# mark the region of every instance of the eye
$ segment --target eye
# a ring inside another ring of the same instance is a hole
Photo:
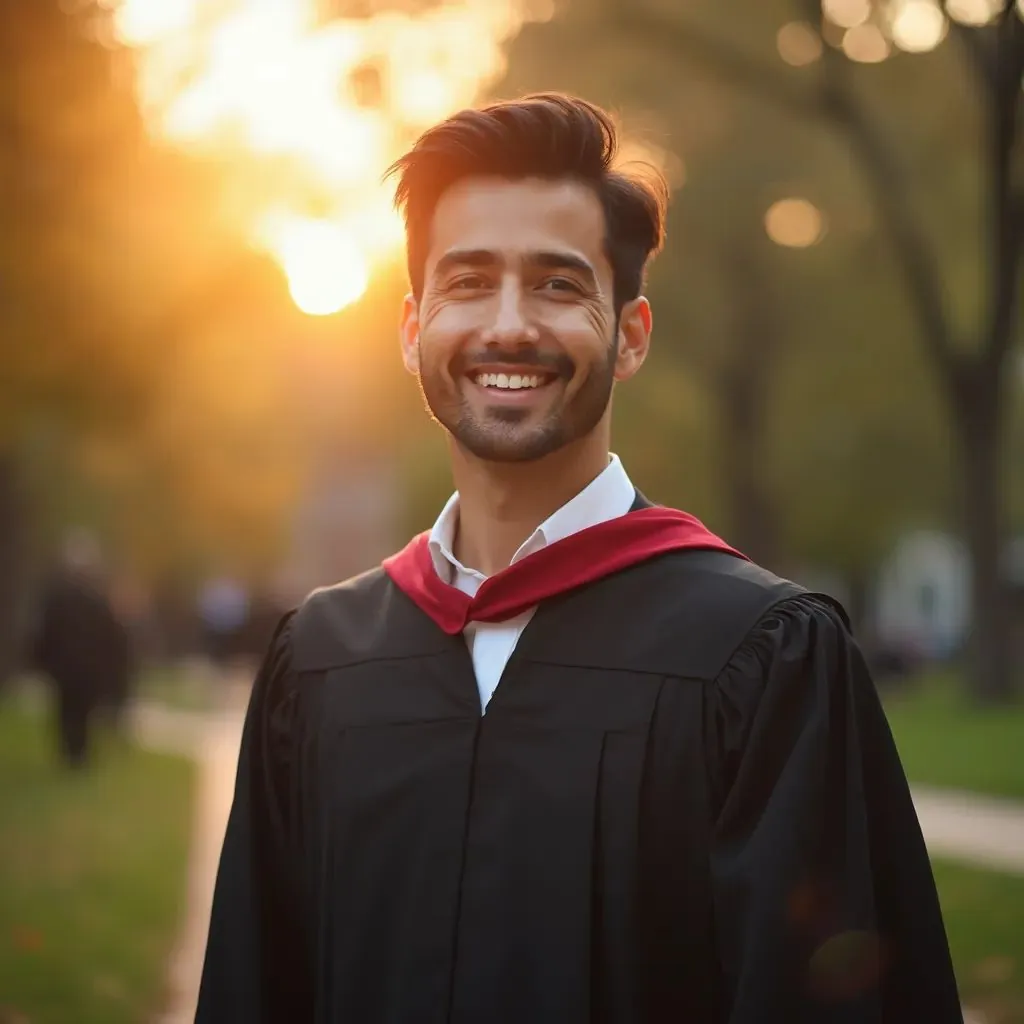
[[[479,290],[488,287],[489,283],[487,279],[479,274],[467,274],[456,278],[449,282],[445,287],[445,291],[450,292],[472,290]]]
[[[565,277],[550,277],[541,282],[540,286],[540,290],[566,292],[581,294],[583,289],[573,280]]]

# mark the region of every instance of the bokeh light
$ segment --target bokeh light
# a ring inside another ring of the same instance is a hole
[[[948,32],[948,22],[942,8],[933,0],[905,0],[894,6],[891,15],[891,33],[894,43],[902,50],[912,53],[923,53],[934,49],[942,42]]]
[[[845,31],[842,41],[842,48],[844,52],[851,60],[861,63],[879,63],[887,59],[891,51],[889,42],[879,27],[871,23],[867,23]]]
[[[946,11],[950,18],[962,24],[974,26],[981,26],[991,23],[1003,9],[1003,0],[947,0]],[[1019,5],[1024,4],[1024,0],[1019,0]]]
[[[770,240],[781,246],[791,248],[806,248],[817,244],[824,235],[824,219],[820,210],[812,203],[804,198],[790,197],[775,202],[768,210],[765,216],[765,227]]]
[[[824,15],[835,25],[845,29],[854,28],[867,22],[871,16],[872,8],[870,0],[823,0],[822,7]]]
[[[795,67],[802,67],[813,63],[821,58],[823,46],[820,34],[809,24],[797,21],[785,24],[777,31],[776,44],[780,57],[788,64]]]

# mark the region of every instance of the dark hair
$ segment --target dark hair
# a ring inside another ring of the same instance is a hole
[[[575,179],[593,188],[601,203],[606,223],[605,250],[614,274],[614,303],[616,312],[641,293],[647,263],[662,247],[668,188],[663,176],[651,166],[638,164],[638,173],[630,174],[612,168],[619,146],[618,132],[610,114],[585,100],[560,94],[546,93],[461,111],[423,132],[411,149],[388,169],[384,179],[398,175],[395,202],[405,219],[409,276],[415,296],[421,296],[433,213],[444,191],[468,176],[495,175],[507,178]]]

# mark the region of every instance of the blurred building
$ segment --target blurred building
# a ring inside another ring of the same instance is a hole
[[[969,555],[961,541],[950,535],[935,531],[918,531],[903,536],[880,569],[873,609],[873,628],[879,644],[927,659],[941,660],[956,654],[964,644],[971,622],[971,571]],[[1024,634],[1024,535],[1013,539],[1007,546],[1004,559],[1004,575],[1012,593],[1019,634]]]
[[[395,465],[380,458],[365,462],[347,461],[329,464],[318,473],[315,485],[299,508],[294,521],[290,553],[277,579],[277,598],[285,606],[291,607],[316,588],[334,583],[372,568],[400,546],[398,518],[400,496],[398,476]]]

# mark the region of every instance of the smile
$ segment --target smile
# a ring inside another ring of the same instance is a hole
[[[527,405],[531,406],[542,401],[551,394],[553,385],[561,379],[561,374],[536,367],[520,366],[501,369],[490,367],[471,370],[465,377],[486,403],[511,406]]]
[[[541,387],[550,378],[535,374],[531,375],[496,373],[481,373],[474,376],[474,381],[478,386],[506,390],[516,390]]]

